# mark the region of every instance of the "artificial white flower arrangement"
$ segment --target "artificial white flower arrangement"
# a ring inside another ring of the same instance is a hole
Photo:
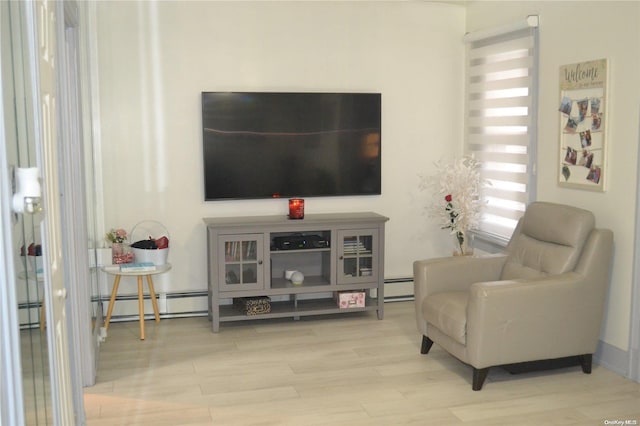
[[[433,193],[435,202],[428,205],[427,210],[429,216],[436,219],[441,225],[442,229],[450,229],[450,233],[455,236],[460,254],[466,254],[467,236],[469,230],[476,229],[479,225],[484,204],[481,199],[480,190],[483,183],[480,176],[480,163],[470,156],[466,156],[449,162],[439,161],[435,163],[436,170],[434,175],[421,177],[420,190],[429,190]]]

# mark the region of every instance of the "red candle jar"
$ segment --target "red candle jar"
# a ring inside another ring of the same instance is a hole
[[[298,198],[289,199],[289,219],[304,219],[304,199]]]

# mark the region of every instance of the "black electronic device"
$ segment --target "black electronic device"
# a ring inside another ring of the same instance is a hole
[[[263,92],[202,92],[203,155],[205,200],[277,198],[361,195],[381,195],[381,93],[285,93]]]
[[[309,235],[311,236],[307,236],[306,244],[307,248],[326,248],[330,247],[330,243],[329,240],[322,237],[318,235]]]
[[[293,234],[295,235],[278,236],[273,238],[272,243],[272,249],[277,250],[301,250],[308,249],[329,248],[330,244],[329,240],[319,235],[307,235]]]

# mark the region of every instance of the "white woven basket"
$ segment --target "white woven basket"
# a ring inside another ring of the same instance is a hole
[[[131,232],[131,240],[132,244],[142,240],[147,240],[151,238],[156,239],[165,236],[169,239],[169,243],[171,246],[171,239],[167,229],[161,222],[150,220],[142,221],[135,225]],[[169,247],[162,249],[143,249],[132,247],[132,250],[135,256],[135,262],[150,262],[157,266],[161,266],[167,263],[169,252]]]

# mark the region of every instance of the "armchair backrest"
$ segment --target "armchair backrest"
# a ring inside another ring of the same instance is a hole
[[[589,211],[570,206],[545,202],[534,202],[529,205],[524,215],[520,220],[506,249],[507,255],[507,260],[500,279],[534,278],[558,274],[574,270],[583,250],[585,243],[595,226],[595,219],[593,214]]]

